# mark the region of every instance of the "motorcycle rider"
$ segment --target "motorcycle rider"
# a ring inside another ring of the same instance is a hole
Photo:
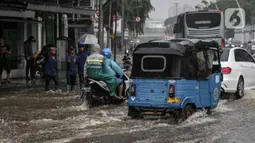
[[[132,67],[132,64],[130,60],[131,60],[129,56],[129,52],[128,49],[125,53],[125,54],[122,60],[123,62],[123,66],[126,71],[129,71],[130,67],[131,65]]]
[[[94,44],[96,45],[93,45],[92,53],[89,57],[88,55],[86,63],[84,66],[84,75],[95,80],[102,81],[104,81],[107,85],[109,89],[110,93],[110,96],[116,96],[115,92],[117,84],[117,79],[115,76],[104,73],[103,72],[102,67],[103,69],[104,60],[104,56],[100,54],[101,49],[99,44]]]
[[[105,58],[104,59],[105,64],[104,64],[103,68],[103,72],[108,74],[114,76],[118,75],[120,77],[118,78],[117,79],[117,83],[119,90],[118,89],[119,93],[118,94],[120,98],[123,98],[123,80],[122,78],[124,74],[122,69],[121,68],[116,62],[111,59],[112,53],[112,51],[108,48],[104,48],[102,51],[102,56],[103,54]]]

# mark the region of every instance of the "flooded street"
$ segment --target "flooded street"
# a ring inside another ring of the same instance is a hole
[[[97,143],[117,143],[124,142],[128,143],[132,142],[137,143],[154,143],[172,142],[189,143],[218,142],[254,142],[254,132],[255,128],[254,124],[255,114],[254,110],[255,104],[255,92],[250,91],[246,93],[244,98],[233,102],[229,102],[222,100],[211,116],[207,116],[202,110],[196,113],[184,122],[178,125],[171,123],[170,120],[154,118],[146,118],[142,120],[131,120],[127,115],[127,108],[126,103],[120,106],[110,106],[110,105],[88,109],[82,104],[77,94],[56,93],[52,92],[47,93],[41,90],[24,90],[20,92],[9,92],[1,93],[0,102],[0,143],[14,143],[18,142],[31,143],[37,142],[54,143],[61,143],[65,142],[78,143],[88,143],[92,142]]]

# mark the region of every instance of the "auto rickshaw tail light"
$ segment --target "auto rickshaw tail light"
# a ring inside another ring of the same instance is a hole
[[[132,84],[131,89],[131,96],[135,96],[136,90],[136,85],[134,84]]]
[[[171,85],[169,87],[169,97],[174,97],[174,87],[175,86]]]
[[[225,46],[225,39],[222,39],[221,43],[221,47],[224,48]]]
[[[221,70],[222,73],[225,74],[230,74],[232,70],[230,67],[223,67]]]

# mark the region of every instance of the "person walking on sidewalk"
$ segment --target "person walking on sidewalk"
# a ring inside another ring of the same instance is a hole
[[[34,69],[35,65],[34,64],[34,57],[32,45],[33,42],[37,42],[36,41],[35,37],[31,36],[29,36],[28,41],[27,39],[24,43],[24,51],[26,63],[26,80],[27,84],[28,84],[30,80],[34,80],[35,76]],[[29,78],[29,74],[30,72],[30,76]]]
[[[78,60],[77,62],[77,57],[75,53],[75,49],[73,48],[69,48],[68,53],[66,57],[67,67],[66,73],[67,75],[66,74],[67,78],[67,92],[73,91],[75,87],[76,83],[77,66]]]
[[[51,80],[53,80],[55,84],[55,90],[58,90],[59,83],[58,78],[58,68],[57,70],[58,65],[56,57],[56,49],[53,45],[49,45],[50,49],[50,52],[46,59],[46,63],[44,69],[46,82],[45,80],[45,91],[48,91],[49,89],[49,85]]]
[[[10,64],[10,58],[11,50],[9,46],[5,45],[4,40],[3,38],[0,38],[0,86],[2,82],[2,73],[4,69],[6,70],[7,74],[7,82],[11,83],[10,82],[10,71],[11,73]]]
[[[81,89],[84,85],[84,66],[88,55],[89,54],[85,51],[84,46],[81,46],[79,49],[79,51],[77,55],[78,57],[78,71],[79,77],[80,87]]]

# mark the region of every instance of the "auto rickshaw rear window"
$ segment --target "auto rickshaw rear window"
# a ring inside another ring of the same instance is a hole
[[[131,74],[131,78],[154,78],[158,79],[171,78],[180,78],[181,67],[182,61],[182,57],[177,55],[168,55],[170,54],[164,55],[154,55],[140,54],[138,55],[134,55],[133,58],[134,61],[132,70]]]
[[[143,56],[141,63],[141,69],[145,72],[161,72],[165,70],[166,66],[166,58],[163,56]]]

